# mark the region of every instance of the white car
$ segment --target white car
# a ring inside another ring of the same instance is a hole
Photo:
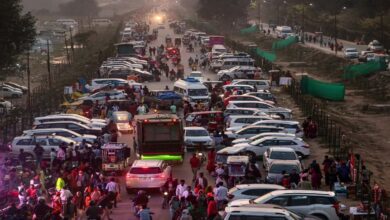
[[[297,174],[301,173],[302,169],[303,169],[302,165],[300,161],[294,160],[274,160],[269,166],[267,172],[266,179],[266,183],[277,184],[281,184],[281,183],[283,172],[286,172],[286,174],[291,174],[294,170]]]
[[[268,90],[262,90],[264,91],[250,92],[243,95],[249,95],[257,97],[261,99],[274,102],[275,104],[277,103],[276,100],[275,96]]]
[[[239,184],[229,190],[228,194],[231,201],[239,199],[255,199],[268,193],[277,190],[283,190],[286,188],[284,187],[279,185],[273,184]]]
[[[74,117],[73,115],[63,114],[55,114],[53,115],[49,115],[41,117],[38,117],[34,118],[34,120],[33,125],[36,126],[43,123],[59,121],[72,121],[80,123],[88,126],[94,128],[100,128],[100,129],[106,126],[108,124],[98,121],[91,120],[87,118]]]
[[[310,149],[308,144],[304,142],[301,138],[291,137],[279,137],[269,136],[247,143],[243,143],[232,145],[235,147],[244,147],[245,152],[251,157],[254,158],[258,157],[263,156],[264,152],[271,147],[285,147],[292,148],[297,154],[303,158],[309,156],[310,154]]]
[[[0,98],[0,109],[4,109],[6,113],[10,111],[14,108],[13,104],[10,102]],[[1,112],[0,114],[1,116]]]
[[[304,214],[308,215],[309,214],[318,217],[323,220],[335,220],[339,219],[338,214],[341,212],[344,205],[340,204],[336,197],[334,192],[321,191],[313,190],[276,190],[258,198],[254,200],[245,199],[233,201],[227,205],[231,207],[244,206],[250,204],[270,204],[279,205],[287,209],[295,212]]]
[[[267,116],[269,115],[265,113],[258,109],[252,108],[226,108],[224,112],[224,116],[226,117],[227,116],[243,115],[244,116]]]
[[[261,120],[263,121],[258,121],[250,125],[256,126],[254,125],[274,126],[283,128],[285,132],[292,134],[293,134],[298,137],[303,137],[304,133],[303,134],[303,130],[300,126],[299,122],[297,121],[277,120]],[[236,127],[231,127],[226,130],[235,131],[236,131],[242,128],[243,127],[238,126]]]
[[[349,59],[359,58],[357,57],[359,57],[359,53],[356,48],[345,48],[344,53],[345,57]]]
[[[380,51],[382,51],[384,49],[382,44],[378,41],[376,40],[371,41],[368,45],[368,49],[375,52]]]
[[[161,160],[135,160],[129,170],[126,176],[126,189],[128,193],[131,193],[133,189],[158,188],[162,187],[166,182],[172,175],[172,168],[168,164]]]
[[[0,86],[0,97],[11,98],[21,98],[23,94],[24,93],[20,90],[17,90],[13,88],[6,86]]]
[[[26,136],[51,136],[53,135],[65,137],[73,140],[76,142],[80,142],[80,143],[84,140],[88,143],[92,144],[93,143],[97,140],[97,136],[95,135],[90,135],[86,134],[82,135],[68,129],[60,128],[51,128],[49,129],[37,129],[27,130],[23,131],[23,135]]]
[[[271,147],[264,152],[263,157],[263,167],[267,170],[268,170],[271,163],[276,160],[282,160],[287,161],[287,160],[300,162],[300,158],[299,157],[292,148],[284,147]]]
[[[196,79],[200,82],[204,82],[204,78],[203,75],[201,71],[192,71],[189,75],[190,78],[192,78]]]
[[[253,101],[230,101],[226,108],[255,108],[260,110],[266,113],[271,114],[279,115],[282,119],[288,119],[292,118],[292,110],[285,108],[280,107],[276,107],[270,104],[265,102]]]
[[[214,148],[215,144],[209,133],[205,128],[201,127],[185,127],[184,130],[184,142],[187,150],[188,149],[194,149],[198,148],[203,147],[207,149]]]
[[[226,123],[226,128],[235,127],[240,127],[242,128],[243,126],[250,125],[258,121],[265,120],[269,120],[273,119],[269,116],[261,116],[243,115],[230,115]]]
[[[64,143],[69,144],[73,142],[75,146],[81,144],[73,140],[65,137],[53,135],[54,136],[31,136],[25,135],[23,136],[19,136],[14,138],[11,144],[11,152],[10,152],[12,156],[16,157],[20,154],[20,149],[24,149],[24,152],[27,153],[28,157],[32,158],[36,157],[35,156],[33,149],[34,149],[36,144],[39,143],[44,149],[43,158],[45,159],[49,159],[50,157],[50,152],[52,148],[56,150],[57,151],[60,145]]]
[[[280,128],[272,126],[248,126],[236,131],[226,131],[225,134],[229,139],[245,138],[249,138],[253,136],[257,135],[261,133],[270,132],[283,132],[283,128]]]
[[[223,88],[224,91],[228,91],[226,90],[241,92],[243,94],[250,92],[252,92],[256,91],[254,87],[249,85],[234,85],[230,84],[228,85],[224,85]]]
[[[262,133],[251,137],[249,138],[244,138],[234,139],[236,140],[232,141],[232,144],[247,143],[260,139],[266,137],[270,136],[279,137],[297,137],[293,134],[282,132],[265,132],[267,133]]]
[[[224,99],[224,103],[228,104],[228,102],[233,101],[256,101],[269,103],[269,104],[273,105],[276,104],[272,101],[264,100],[255,96],[247,95],[230,95],[230,96]]]
[[[100,103],[105,101],[107,95],[108,96],[109,96],[111,100],[114,99],[124,99],[126,98],[126,94],[121,90],[112,90],[110,91],[100,91],[96,93],[91,94],[87,96],[80,97],[79,100],[89,100],[93,102],[99,101]]]
[[[23,93],[27,93],[28,89],[26,86],[23,86],[19,84],[12,82],[4,82],[5,85],[8,85],[14,88],[20,89]]]
[[[252,66],[235,66],[229,69],[223,70],[218,71],[217,75],[220,81],[221,80],[225,80],[239,78],[248,78],[248,75],[254,75],[255,70],[256,72],[256,67]]]
[[[258,92],[259,91],[268,90],[271,88],[270,81],[268,80],[263,80],[245,79],[236,79],[238,80],[233,80],[232,85],[250,85],[256,88]]]

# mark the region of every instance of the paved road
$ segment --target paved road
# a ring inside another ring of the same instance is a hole
[[[317,43],[306,41],[303,45],[317,49],[328,54],[332,54],[336,55],[335,51],[331,50],[329,47],[325,46],[321,46],[319,42],[319,39],[317,39]],[[366,45],[358,45],[354,42],[348,41],[341,39],[337,39],[338,44],[342,43],[344,48],[355,48],[360,52],[365,50],[369,47]],[[323,42],[325,43],[329,42],[334,43],[334,40],[331,40],[331,37],[327,36],[323,36]],[[269,28],[268,24],[264,23],[262,23],[262,27],[267,31]],[[344,55],[343,51],[338,51],[336,56],[343,57],[344,57]],[[305,33],[309,36],[314,36],[314,33],[306,32]],[[276,38],[276,33],[272,32],[272,28],[271,31],[271,35]]]
[[[113,219],[136,219],[132,214],[132,209],[131,211],[132,204],[129,199],[136,195],[127,195],[124,184],[124,179],[122,176],[121,180],[122,184],[122,194],[121,192],[122,202],[118,203],[118,208],[114,209],[112,215]],[[169,213],[167,209],[163,210],[161,207],[162,202],[162,198],[161,194],[157,191],[149,192],[152,197],[149,203],[149,205],[154,213],[154,219],[159,219],[164,220],[169,219]],[[190,184],[192,176],[191,171],[189,164],[189,158],[192,153],[187,153],[183,164],[179,165],[175,165],[173,168],[173,178],[184,179]],[[168,34],[173,38],[177,36],[173,32],[168,26],[167,22],[165,25],[165,29],[160,29],[159,32],[158,39],[150,44],[152,46],[159,46],[165,43],[165,36]],[[149,89],[164,89],[167,84],[172,90],[173,84],[169,79],[162,75],[160,82],[154,82],[146,83]],[[187,61],[191,55],[194,59],[196,53],[199,53],[199,50],[195,50],[195,53],[190,53],[186,52],[185,47],[180,47],[181,52],[182,62],[185,67],[185,73],[187,76],[190,72]],[[132,146],[132,135],[124,135],[120,137],[120,141],[126,143],[130,146]],[[217,78],[215,73],[208,71],[203,72],[205,79],[215,80]],[[210,177],[208,177],[209,182],[212,183],[215,181]],[[152,24],[151,31],[156,25],[157,24]],[[132,153],[132,159],[136,158]],[[171,69],[173,67],[171,63],[170,65]],[[206,170],[203,167],[202,170]]]

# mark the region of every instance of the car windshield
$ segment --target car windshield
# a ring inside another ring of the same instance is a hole
[[[271,153],[270,158],[270,159],[279,160],[295,160],[297,159],[295,154],[293,153],[295,152],[279,152],[275,151]]]
[[[346,49],[347,52],[357,52],[357,50],[355,49]]]
[[[191,96],[208,96],[208,90],[206,89],[189,89],[188,91],[188,95]]]
[[[116,114],[114,117],[115,122],[129,122],[129,115],[127,114]]]
[[[162,172],[160,168],[158,167],[134,167],[130,169],[130,173],[133,174],[157,174]]]
[[[198,137],[203,136],[209,136],[208,132],[205,130],[186,130],[186,136]]]
[[[274,164],[270,166],[269,173],[277,174],[281,174],[283,172],[281,171],[286,171],[286,173],[291,173],[294,168],[297,172],[300,172],[300,170],[298,166],[293,164]]]

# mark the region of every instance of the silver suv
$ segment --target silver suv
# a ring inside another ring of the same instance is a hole
[[[241,206],[249,204],[268,204],[279,205],[289,210],[307,215],[312,215],[317,217],[323,220],[335,220],[339,219],[341,208],[346,206],[340,204],[336,197],[334,192],[330,192],[311,190],[276,190],[258,198],[254,200],[243,199],[230,202],[227,206]]]

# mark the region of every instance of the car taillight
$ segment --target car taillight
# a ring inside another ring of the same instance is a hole
[[[156,177],[154,178],[159,178],[164,179],[166,177],[165,174],[159,174],[154,176]]]
[[[335,207],[336,214],[339,214],[340,212],[340,204],[337,200],[333,205],[334,209]]]
[[[302,147],[307,148],[309,148],[309,145],[302,145]]]

